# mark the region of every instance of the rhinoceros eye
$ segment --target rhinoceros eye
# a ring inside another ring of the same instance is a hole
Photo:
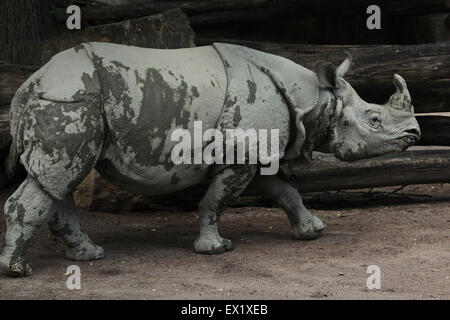
[[[374,128],[377,129],[381,126],[381,118],[379,113],[371,113],[369,116],[369,125]]]

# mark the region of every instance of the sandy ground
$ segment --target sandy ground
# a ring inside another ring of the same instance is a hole
[[[72,262],[65,259],[63,242],[49,234],[48,226],[42,227],[27,256],[36,274],[27,278],[12,278],[0,273],[0,298],[19,299],[279,299],[450,299],[450,184],[439,185],[410,186],[393,195],[373,193],[369,194],[341,193],[320,194],[309,197],[307,202],[312,212],[325,220],[329,224],[322,238],[312,241],[301,241],[293,239],[286,216],[280,209],[251,207],[230,209],[222,216],[220,227],[222,235],[233,240],[235,250],[218,256],[198,255],[193,252],[192,245],[198,229],[194,212],[164,212],[115,214],[88,212],[82,216],[83,224],[94,241],[105,248],[107,258],[93,262]],[[69,290],[66,286],[66,268],[75,263],[81,268],[81,290]],[[381,267],[381,290],[368,290],[366,286],[368,264]],[[0,247],[4,246],[5,225],[3,217],[0,221]],[[0,192],[1,209],[12,189]]]

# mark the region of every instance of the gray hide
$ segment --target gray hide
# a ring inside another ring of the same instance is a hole
[[[190,164],[174,165],[170,154],[177,142],[171,140],[171,132],[182,127],[193,134],[194,121],[201,120],[204,129],[279,129],[279,158],[295,163],[300,158],[307,159],[312,150],[323,150],[354,159],[403,149],[414,142],[419,134],[403,78],[396,78],[398,91],[387,104],[399,108],[382,107],[363,103],[343,77],[351,62],[346,60],[337,70],[327,66],[318,69],[317,74],[286,59],[240,46],[225,44],[185,49],[164,50],[139,48],[105,43],[85,43],[55,56],[20,87],[11,104],[11,131],[13,142],[7,165],[8,173],[12,175],[19,160],[28,172],[28,177],[7,201],[5,207],[6,226],[6,246],[0,257],[0,266],[14,275],[23,276],[31,273],[31,267],[25,260],[26,249],[36,231],[46,220],[54,234],[63,238],[67,245],[66,257],[73,260],[92,260],[104,257],[103,249],[92,243],[81,227],[79,217],[71,195],[75,188],[94,167],[109,181],[125,189],[150,195],[168,194],[209,180],[209,188],[199,204],[200,233],[193,246],[198,253],[221,253],[231,249],[231,241],[220,236],[217,225],[220,214],[232,200],[250,185],[279,204],[288,215],[295,237],[299,239],[315,239],[326,225],[306,209],[299,194],[280,173],[273,176],[261,176],[258,164],[236,164],[220,165]],[[364,123],[374,111],[380,118],[388,117],[387,133]],[[393,147],[379,147],[392,139],[402,143],[390,142]]]

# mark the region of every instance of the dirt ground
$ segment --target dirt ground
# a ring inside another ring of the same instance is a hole
[[[216,256],[194,254],[192,245],[197,233],[196,215],[192,212],[132,212],[125,214],[86,212],[82,217],[83,224],[93,240],[104,247],[107,256],[103,260],[91,262],[72,262],[65,259],[63,242],[53,237],[46,226],[42,228],[29,250],[28,259],[33,264],[34,276],[26,278],[12,278],[0,273],[0,299],[404,299],[450,299],[450,184],[437,185],[411,186],[392,194],[387,194],[396,188],[377,189],[369,193],[324,193],[307,196],[307,203],[313,213],[325,220],[328,226],[321,238],[313,241],[301,241],[293,239],[286,216],[280,209],[253,207],[228,209],[222,217],[220,225],[221,234],[233,240],[235,250]],[[81,268],[81,290],[69,290],[66,286],[66,268],[74,263]],[[381,290],[368,290],[366,286],[368,265],[378,265],[381,270]],[[1,214],[0,224],[0,247],[4,246],[5,222]],[[9,189],[0,193],[1,213],[6,199],[13,190]]]

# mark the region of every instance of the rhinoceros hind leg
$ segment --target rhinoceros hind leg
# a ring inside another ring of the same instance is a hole
[[[32,272],[30,265],[25,262],[25,255],[29,242],[42,224],[45,222],[51,211],[52,205],[54,201],[41,187],[34,179],[28,177],[12,195],[6,202],[4,209],[7,229],[5,239],[6,245],[4,250],[0,256],[0,266],[14,276],[29,276]]]
[[[72,195],[69,195],[66,199],[57,203],[52,212],[54,212],[49,222],[49,228],[55,236],[63,238],[67,246],[66,253],[66,257],[71,260],[81,261],[85,261],[102,259],[104,256],[104,251],[101,247],[94,244],[82,228],[80,222],[80,218],[78,212],[79,209],[75,206]]]
[[[217,173],[213,178],[205,195],[199,203],[199,211],[200,233],[194,244],[195,251],[199,253],[212,254],[219,254],[232,249],[232,244],[230,240],[221,237],[218,232],[217,223],[221,213],[230,203],[237,196],[246,188],[254,176],[257,170],[257,166],[245,165],[236,165],[238,166],[229,167]]]
[[[321,219],[313,215],[307,210],[297,189],[290,184],[285,177],[278,175],[274,176],[257,176],[250,187],[260,191],[265,196],[272,200],[281,206],[286,213],[291,224],[294,235],[297,239],[306,240],[311,240],[320,237],[322,230],[327,226]]]

